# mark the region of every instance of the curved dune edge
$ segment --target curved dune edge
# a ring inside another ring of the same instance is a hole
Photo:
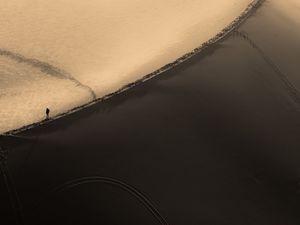
[[[116,95],[120,94],[133,87],[139,84],[159,75],[164,72],[169,70],[191,58],[192,57],[210,46],[219,42],[226,38],[230,34],[237,28],[250,16],[260,7],[265,0],[253,0],[239,16],[215,36],[207,41],[203,43],[192,51],[180,57],[174,61],[168,64],[153,72],[148,74],[137,80],[124,86],[116,91],[99,98],[87,103],[74,108],[70,110],[53,117],[48,120],[44,120],[34,123],[15,129],[2,133],[2,135],[13,135],[32,128],[43,125],[56,120],[60,118],[76,112],[80,110],[95,104],[106,100]]]

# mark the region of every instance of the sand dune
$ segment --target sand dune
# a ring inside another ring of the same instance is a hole
[[[188,2],[181,0],[133,0],[129,1],[119,0],[95,0],[85,1],[57,0],[53,1],[31,0],[23,1],[19,0],[1,1],[0,11],[3,18],[0,22],[0,132],[4,132],[24,126],[44,119],[44,111],[47,106],[51,109],[51,115],[54,116],[91,101],[96,97],[100,97],[115,91],[128,83],[132,82],[172,61],[197,47],[214,36],[241,14],[252,0],[212,0],[206,1],[192,0]]]

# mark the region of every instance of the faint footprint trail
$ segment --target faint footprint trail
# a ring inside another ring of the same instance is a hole
[[[82,185],[87,184],[103,183],[115,186],[125,191],[133,196],[142,203],[147,210],[151,213],[154,218],[156,218],[159,223],[163,225],[169,225],[166,219],[159,211],[149,198],[137,189],[134,187],[119,180],[112,178],[108,177],[93,176],[89,177],[83,177],[76,179],[70,181],[65,183],[51,191],[43,200],[35,206],[40,207],[42,203],[52,198],[54,194],[61,193]]]
[[[238,31],[238,30],[233,33],[234,37],[239,37],[243,40],[247,42],[251,47],[259,53],[264,60],[274,71],[279,77],[285,86],[289,94],[299,107],[300,105],[300,93],[299,91],[292,83],[288,78],[288,76],[283,72],[280,69],[264,51],[252,40],[246,32]]]
[[[89,92],[93,100],[97,99],[96,98],[96,95],[92,88],[88,86],[83,84],[68,73],[65,71],[46,62],[31,58],[27,58],[24,56],[4,49],[0,49],[0,56],[3,56],[8,58],[18,63],[20,63],[28,65],[40,70],[42,72],[46,75],[54,77],[61,79],[67,79],[69,80],[78,86],[84,89]]]

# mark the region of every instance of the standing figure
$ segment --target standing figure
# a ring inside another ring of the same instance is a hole
[[[48,108],[46,108],[46,119],[50,119],[49,118],[50,109]]]

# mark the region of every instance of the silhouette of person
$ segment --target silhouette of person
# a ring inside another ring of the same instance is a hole
[[[48,108],[46,108],[46,119],[50,119],[49,118],[50,109]]]

